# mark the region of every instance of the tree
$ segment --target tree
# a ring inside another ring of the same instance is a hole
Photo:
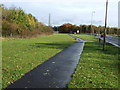
[[[11,36],[20,35],[18,36],[27,35],[31,35],[40,33],[44,33],[48,34],[49,33],[53,33],[52,27],[49,27],[44,24],[43,25],[40,21],[39,23],[38,20],[31,14],[27,14],[20,8],[12,7],[8,9],[1,5],[0,7],[1,7],[3,12],[2,16],[3,24],[2,23],[3,28],[2,31],[3,29],[2,34],[4,36]]]
[[[72,32],[72,24],[68,24],[70,23],[66,24],[62,24],[64,25],[60,26],[59,31],[61,33],[70,33],[71,30]]]

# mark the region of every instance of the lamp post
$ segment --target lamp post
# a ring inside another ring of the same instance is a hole
[[[100,36],[101,25],[99,25],[98,30],[98,36]],[[103,21],[98,22],[101,24],[102,22]]]
[[[92,11],[91,20],[91,35],[94,34],[92,28],[93,16],[93,15],[95,12],[96,11]]]
[[[51,26],[51,14],[49,12],[49,17],[48,26]]]
[[[59,32],[59,26],[57,26],[57,35]]]
[[[107,24],[107,20],[108,8],[108,0],[106,0],[106,7],[105,20],[105,26],[103,38],[103,50],[105,50],[106,38],[106,31],[107,27],[106,29]]]

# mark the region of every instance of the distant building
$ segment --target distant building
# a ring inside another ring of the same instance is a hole
[[[120,29],[120,0],[118,3],[118,26]]]

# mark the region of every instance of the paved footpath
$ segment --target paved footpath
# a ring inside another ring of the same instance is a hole
[[[8,87],[7,89],[12,88],[65,88],[68,82],[70,82],[72,73],[73,73],[76,67],[79,62],[81,53],[82,53],[84,45],[84,42],[80,40],[79,40],[73,44],[59,53],[42,64],[38,66],[31,71],[26,74],[20,79],[15,82],[9,86]]]

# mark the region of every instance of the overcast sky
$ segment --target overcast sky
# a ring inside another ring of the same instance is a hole
[[[104,25],[105,9],[105,4],[106,0],[0,0],[6,7],[10,7],[14,5],[14,6],[19,7],[21,7],[26,13],[30,13],[38,19],[39,21],[45,23],[43,24],[48,24],[48,22],[49,12],[51,15],[51,25],[54,26],[60,25],[66,23],[70,23],[78,25],[83,24],[87,24],[87,25],[91,24],[91,20],[92,12],[95,11],[94,15],[93,13],[93,18],[92,23],[95,25]],[[118,27],[118,4],[119,0],[109,0],[108,15],[108,26],[114,27]]]

